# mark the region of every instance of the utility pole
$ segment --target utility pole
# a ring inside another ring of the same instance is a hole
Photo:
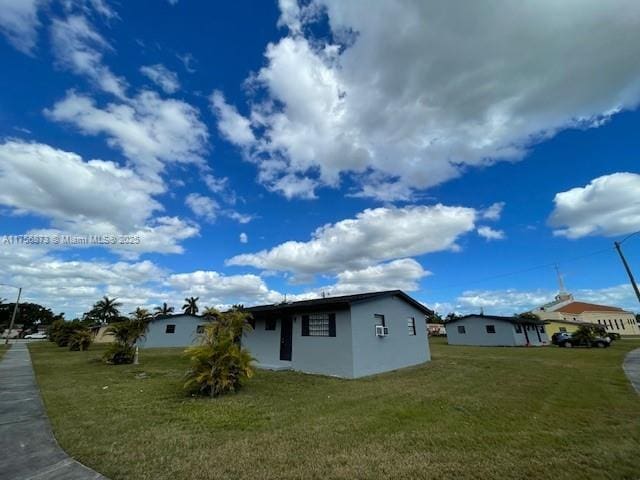
[[[640,290],[639,290],[631,270],[627,262],[621,249],[621,242],[614,241],[614,245],[622,261],[636,295],[636,297],[640,303]]]
[[[5,344],[6,346],[9,342],[9,337],[11,334],[17,313],[18,307],[20,300],[22,288],[20,286],[18,289],[18,295],[16,303],[15,303],[9,328],[9,330],[7,336],[5,340]]]

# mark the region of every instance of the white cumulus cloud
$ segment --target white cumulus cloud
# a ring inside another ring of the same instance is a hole
[[[92,135],[105,134],[110,145],[121,150],[138,171],[147,177],[157,178],[166,163],[203,163],[202,156],[207,149],[208,133],[206,126],[200,121],[198,109],[182,101],[173,99],[162,99],[154,92],[144,90],[136,96],[119,103],[110,103],[103,107],[97,106],[95,101],[87,96],[70,92],[45,113],[53,120],[74,125],[83,133]]]
[[[438,251],[457,249],[456,241],[462,234],[473,230],[477,211],[470,208],[445,206],[439,204],[432,206],[409,206],[402,208],[380,208],[364,210],[351,219],[344,220],[318,228],[312,235],[312,239],[306,242],[288,241],[269,250],[235,256],[226,262],[230,265],[247,265],[267,270],[288,271],[301,274],[311,274],[329,272],[337,273],[346,269],[362,269],[383,261]]]
[[[578,187],[556,194],[554,200],[555,207],[549,219],[550,226],[555,227],[554,234],[574,239],[590,235],[617,236],[640,230],[640,175],[632,173],[620,172],[595,178],[585,187]]]
[[[364,1],[316,0],[302,6],[291,0],[281,0],[279,24],[289,26],[289,35],[265,48],[266,65],[248,80],[251,86],[263,94],[251,100],[251,113],[244,118],[219,95],[217,110],[221,134],[242,148],[247,158],[259,165],[259,180],[270,189],[291,196],[313,197],[317,186],[338,186],[341,175],[350,174],[363,185],[360,195],[390,200],[390,191],[376,186],[394,185],[395,198],[407,199],[407,190],[424,189],[460,175],[468,167],[486,166],[498,161],[521,159],[532,145],[564,128],[597,126],[620,110],[635,108],[640,100],[640,65],[628,59],[640,57],[640,4],[634,0],[589,0],[474,3],[457,6],[443,0]],[[313,36],[314,29],[302,27],[318,18],[323,8],[334,42]],[[304,188],[296,187],[306,179]]]
[[[482,237],[489,241],[492,240],[501,240],[505,238],[505,235],[503,231],[494,229],[488,226],[482,226],[477,229],[478,234]]]

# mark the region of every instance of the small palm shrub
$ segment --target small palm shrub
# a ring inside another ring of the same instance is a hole
[[[73,321],[69,322],[62,320],[56,320],[51,325],[48,332],[50,340],[60,347],[65,347],[69,346],[71,338],[75,333],[83,331],[88,333],[87,328],[78,321]]]
[[[129,364],[133,363],[135,354],[135,345],[137,341],[145,336],[148,325],[148,321],[144,320],[126,320],[109,325],[106,331],[114,336],[115,342],[109,346],[103,357],[105,362],[111,364]]]
[[[68,344],[69,350],[74,351],[84,351],[88,349],[93,341],[93,337],[91,333],[86,329],[82,329],[74,332],[69,338]]]
[[[252,364],[253,359],[248,350],[242,347],[240,340],[243,332],[252,330],[248,322],[250,315],[244,312],[238,310],[218,314],[216,320],[206,326],[200,344],[185,349],[185,355],[189,357],[191,366],[187,373],[184,387],[189,393],[216,397],[223,394],[238,391],[241,387],[244,380],[252,377],[254,372]]]
[[[110,344],[103,356],[104,362],[115,365],[125,364],[129,364],[133,363],[135,354],[135,347],[115,342]]]

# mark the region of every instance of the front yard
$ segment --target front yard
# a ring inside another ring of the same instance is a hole
[[[186,398],[181,389],[182,376],[188,365],[176,349],[142,351],[139,366],[108,366],[99,362],[101,347],[83,353],[66,351],[48,342],[30,345],[38,380],[59,443],[73,456],[112,479],[158,479],[407,478],[548,478],[640,478],[640,400],[624,376],[621,366],[625,352],[640,346],[640,341],[618,341],[610,349],[508,348],[453,347],[432,339],[432,363],[415,368],[352,381],[286,372],[258,372],[241,393],[218,399]]]

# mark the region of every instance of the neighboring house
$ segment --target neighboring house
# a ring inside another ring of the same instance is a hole
[[[427,331],[429,336],[446,336],[446,329],[444,325],[445,324],[431,323],[427,323]]]
[[[95,343],[102,344],[107,343],[111,343],[115,341],[113,334],[106,332],[110,325],[106,324],[97,324],[90,327],[91,332],[94,336],[93,341]]]
[[[432,313],[427,308],[400,290],[394,290],[286,303],[258,306],[245,309],[253,316],[254,330],[243,335],[242,343],[257,361],[259,367],[274,369],[290,369],[305,372],[349,378],[355,378],[424,363],[430,360],[430,354],[426,331],[425,315]]]
[[[210,321],[204,317],[185,314],[176,314],[174,315],[164,315],[155,317],[149,322],[147,331],[145,337],[137,342],[140,348],[174,347],[186,347],[196,343],[198,337],[204,330],[205,325]]]
[[[495,346],[539,346],[549,344],[549,339],[543,321],[529,318],[497,316],[478,314],[473,314],[453,319],[445,322],[447,330],[447,340],[450,345]]]
[[[570,322],[562,326],[574,324],[578,326],[582,323],[598,324],[604,327],[607,332],[617,333],[622,336],[633,335],[640,335],[640,329],[636,320],[634,313],[624,310],[618,307],[588,303],[575,300],[572,294],[561,291],[553,301],[531,311],[541,319],[557,322],[550,325],[549,336],[560,330],[560,325],[557,321]]]

